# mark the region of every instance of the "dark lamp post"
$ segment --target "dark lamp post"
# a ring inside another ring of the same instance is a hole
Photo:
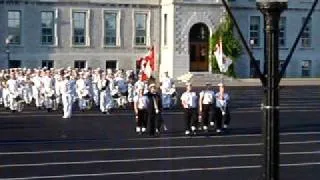
[[[263,130],[264,148],[263,180],[279,180],[279,82],[279,73],[278,69],[279,61],[279,22],[281,13],[287,8],[288,0],[257,0],[257,6],[259,10],[263,13],[265,21],[265,31],[266,35],[265,40],[265,59],[267,67],[266,72],[267,72],[266,77],[265,98],[262,107],[264,114]]]

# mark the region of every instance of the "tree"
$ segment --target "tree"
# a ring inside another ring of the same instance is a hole
[[[233,29],[233,24],[230,18],[231,17],[227,17],[225,21],[219,25],[219,26],[215,32],[212,36],[210,40],[210,52],[214,52],[216,44],[218,43],[220,38],[222,38],[223,46],[223,51],[225,55],[232,59],[232,63],[229,67],[228,71],[224,74],[228,76],[235,77],[236,77],[235,71],[234,70],[234,66],[237,59],[241,54],[242,52],[242,47],[240,41],[234,36]],[[211,57],[212,71],[214,73],[220,73],[220,72],[217,61],[214,55]]]

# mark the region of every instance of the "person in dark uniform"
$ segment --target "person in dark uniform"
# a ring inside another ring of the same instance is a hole
[[[144,95],[144,87],[142,86],[138,88],[138,93],[133,99],[134,103],[134,107],[136,122],[136,132],[139,134],[145,133],[146,131],[148,116],[147,110],[148,104],[148,97]]]
[[[222,131],[222,128],[225,129],[227,128],[230,122],[230,117],[229,106],[230,98],[228,94],[228,93],[225,92],[225,87],[223,83],[220,83],[218,84],[219,88],[219,92],[215,94],[216,102],[215,108],[216,110],[215,116],[216,124],[216,132],[219,133]]]
[[[186,86],[186,90],[182,95],[180,99],[181,99],[182,105],[184,109],[185,130],[185,135],[194,135],[195,133],[197,122],[197,109],[198,99],[196,93],[197,92],[192,92],[192,87],[191,83],[187,83]]]
[[[203,127],[201,128],[206,132],[208,131],[209,121],[210,119],[210,123],[213,122],[214,122],[214,108],[213,108],[215,101],[215,93],[212,89],[212,85],[210,83],[206,83],[206,89],[200,92],[199,99],[199,118],[202,122]],[[211,119],[210,116],[210,112],[211,114]]]
[[[157,91],[156,85],[155,83],[151,83],[149,86],[149,91],[146,95],[148,98],[148,131],[150,136],[158,135],[161,132],[159,131],[162,124],[161,111],[162,113],[162,103],[160,94]]]

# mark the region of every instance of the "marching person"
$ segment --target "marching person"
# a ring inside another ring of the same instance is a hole
[[[16,112],[18,109],[18,103],[19,93],[18,89],[19,87],[18,82],[16,78],[16,74],[13,72],[11,72],[10,78],[7,82],[9,94],[9,98],[10,106],[9,105],[11,112]]]
[[[156,85],[155,83],[151,83],[149,86],[149,91],[146,95],[148,98],[148,120],[147,124],[148,124],[149,135],[151,136],[158,135],[160,132],[160,128],[163,124],[161,116],[162,108],[161,96],[157,92]]]
[[[78,104],[80,111],[84,111],[87,107],[87,105],[86,100],[90,98],[89,90],[88,90],[86,81],[85,76],[82,71],[81,73],[80,71],[80,77],[77,81],[76,79],[76,89],[78,100]]]
[[[186,86],[186,91],[182,94],[181,99],[182,104],[184,109],[185,130],[185,135],[189,135],[193,134],[194,135],[195,133],[197,121],[197,101],[198,99],[196,94],[197,93],[192,91],[192,87],[191,83],[187,83]]]
[[[148,114],[147,110],[148,106],[148,98],[145,94],[144,96],[144,87],[142,86],[138,88],[139,94],[136,95],[133,100],[134,102],[134,107],[136,123],[136,131],[139,135],[146,132],[147,123],[148,119]]]
[[[62,95],[63,110],[63,114],[64,113],[62,118],[67,119],[67,118],[71,118],[72,112],[72,107],[73,99],[72,101],[73,87],[72,82],[69,74],[65,74],[62,83],[61,81],[60,91]]]
[[[110,114],[110,109],[112,108],[113,104],[113,100],[111,95],[110,86],[110,82],[107,78],[105,74],[106,73],[102,73],[101,78],[99,80],[97,85],[100,92],[100,96],[99,94],[100,100],[100,111],[105,114]]]
[[[45,76],[42,77],[42,82],[43,86],[41,94],[43,94],[44,99],[44,105],[49,113],[53,108],[54,106],[55,93],[54,88],[54,80],[52,76],[50,71],[48,69],[45,73]]]
[[[213,125],[214,109],[213,107],[215,102],[215,94],[210,83],[206,83],[206,89],[200,92],[199,99],[199,118],[202,122],[203,127],[202,128],[206,133],[208,130],[209,122],[209,118],[210,112],[212,113],[211,118],[210,125]]]
[[[227,128],[230,122],[230,118],[229,105],[230,98],[228,94],[228,93],[225,92],[225,87],[223,83],[222,82],[218,84],[219,88],[219,92],[215,94],[216,102],[216,118],[215,116],[216,124],[216,132],[219,133],[222,131],[222,128],[225,129]]]
[[[40,69],[35,71],[35,75],[32,79],[33,84],[33,88],[32,90],[33,96],[35,100],[35,104],[37,109],[41,109],[43,102],[43,97],[41,95],[41,91],[43,87],[41,73]]]
[[[168,72],[165,72],[163,77],[160,83],[162,83],[161,84],[162,98],[163,108],[167,109],[171,108],[173,104],[173,100],[172,99],[176,92],[174,83],[172,78],[169,77]]]

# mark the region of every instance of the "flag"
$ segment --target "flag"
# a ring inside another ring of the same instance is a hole
[[[150,66],[153,72],[155,69],[155,53],[154,46],[152,46],[149,50],[148,54],[145,56],[146,61],[150,63]]]
[[[215,56],[220,70],[220,72],[227,72],[228,68],[232,63],[232,60],[223,53],[223,48],[222,39],[220,39],[218,44],[216,44],[216,49],[214,53]]]

